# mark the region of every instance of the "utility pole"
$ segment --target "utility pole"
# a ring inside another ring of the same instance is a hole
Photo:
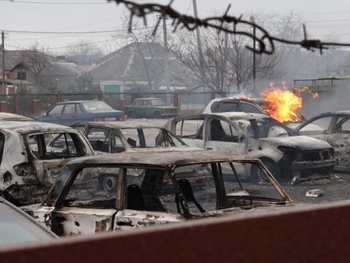
[[[163,18],[163,26],[164,44],[165,49],[164,52],[164,63],[165,69],[166,87],[166,91],[168,91],[170,90],[169,83],[169,51],[167,41],[167,35],[166,16],[163,15],[162,20]]]
[[[1,46],[2,56],[2,92],[6,91],[5,90],[5,50],[4,35],[4,31],[2,31],[2,42]]]
[[[197,42],[198,48],[199,53],[200,67],[201,76],[204,76],[204,69],[203,56],[201,40],[199,27],[196,27]],[[199,18],[198,17],[197,5],[196,0],[193,0],[193,4],[194,14],[195,18]]]
[[[255,91],[256,87],[256,54],[255,50],[256,46],[256,34],[255,19],[253,15],[252,17],[251,15],[250,20],[253,25],[253,91]]]

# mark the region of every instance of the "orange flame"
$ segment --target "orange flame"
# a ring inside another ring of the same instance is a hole
[[[304,92],[309,92],[307,87],[297,89],[296,88],[294,92],[287,89],[284,82],[282,82],[283,88],[274,87],[273,83],[270,83],[270,88],[261,92],[260,95],[264,100],[266,102],[260,106],[271,116],[277,120],[281,122],[288,121],[302,121],[301,117],[296,111],[302,107],[302,98],[301,94]],[[317,98],[319,94],[310,92],[313,98]]]

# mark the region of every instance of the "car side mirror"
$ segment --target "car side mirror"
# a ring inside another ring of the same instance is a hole
[[[46,112],[42,115],[44,116],[48,116],[48,113]]]

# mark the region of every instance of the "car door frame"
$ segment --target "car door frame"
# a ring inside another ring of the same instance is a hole
[[[227,118],[217,115],[209,115],[205,116],[203,136],[204,142],[204,149],[211,150],[218,152],[226,152],[234,154],[246,154],[248,147],[248,140],[249,136],[237,125],[233,122]],[[210,121],[214,119],[225,122],[229,125],[234,127],[237,132],[238,136],[238,142],[218,141],[209,139],[210,133]]]

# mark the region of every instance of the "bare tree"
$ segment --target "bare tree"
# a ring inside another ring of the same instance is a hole
[[[39,46],[38,42],[34,42],[30,47],[29,50],[25,51],[23,54],[23,60],[26,67],[32,72],[33,72],[36,84],[40,92],[42,90],[41,79],[41,75],[44,69],[48,67],[53,59],[54,58],[49,55],[49,47]]]
[[[245,48],[249,45],[243,37],[238,37],[224,33],[218,33],[212,30],[207,30],[205,34],[202,34],[202,61],[200,61],[200,54],[197,43],[193,38],[186,36],[181,39],[180,44],[175,50],[179,60],[197,77],[198,81],[196,87],[206,87],[224,96],[227,93],[240,91],[249,87],[252,80],[253,72],[253,53]],[[256,54],[255,70],[258,79],[270,77],[278,75],[278,71],[275,68],[279,56],[274,54],[268,56],[266,55]]]
[[[73,61],[79,65],[86,65],[91,64],[104,55],[101,49],[95,44],[90,41],[83,39],[79,40],[79,41],[72,43],[69,44],[67,49],[68,59],[69,60]]]
[[[287,45],[281,45],[273,54],[257,53],[251,52],[247,47],[257,50],[257,46],[253,46],[254,41],[243,34],[230,34],[208,28],[205,32],[202,33],[201,43],[203,52],[201,59],[197,41],[193,37],[188,34],[183,35],[179,45],[175,50],[178,57],[185,66],[189,68],[198,79],[197,86],[207,87],[210,89],[223,95],[229,92],[239,92],[243,90],[252,90],[253,75],[255,75],[257,81],[262,80],[267,80],[283,76],[284,73],[278,65],[282,58],[289,55],[290,50]],[[302,33],[302,23],[299,17],[292,13],[284,16],[270,15],[256,15],[255,21],[258,21],[267,28],[279,38],[288,36],[292,39],[298,39]],[[250,25],[245,24],[241,25],[235,25],[234,32],[249,32],[259,38],[260,31],[253,31],[255,28]],[[254,55],[255,66],[253,66],[253,57]]]
[[[161,45],[162,41],[162,33],[160,30],[154,33],[154,27],[148,27],[144,25],[139,21],[135,21],[130,25],[129,25],[127,16],[122,17],[122,26],[126,31],[120,31],[112,35],[115,39],[119,41],[119,44],[124,45],[132,43],[132,49],[133,53],[130,59],[134,61],[130,66],[142,73],[142,75],[146,77],[149,89],[152,89],[159,86],[164,78],[164,55],[163,57],[164,47]],[[130,26],[132,30],[128,32]],[[141,63],[134,63],[138,61]]]

